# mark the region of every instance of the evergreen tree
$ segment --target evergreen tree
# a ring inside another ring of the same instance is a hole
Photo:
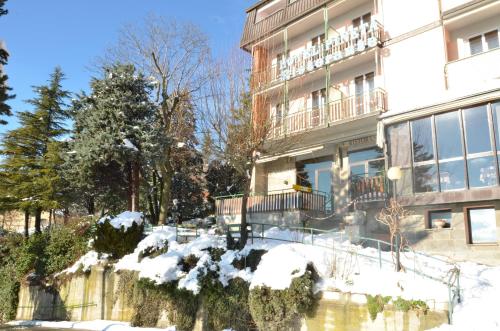
[[[62,89],[61,82],[64,78],[62,71],[57,67],[51,77],[48,85],[33,87],[36,97],[28,101],[35,109],[31,112],[26,111],[18,113],[20,126],[6,134],[2,142],[1,152],[4,156],[1,166],[0,192],[2,192],[5,209],[16,209],[25,211],[25,221],[29,221],[29,212],[35,212],[35,232],[41,232],[41,215],[43,210],[49,210],[59,207],[61,196],[59,189],[63,186],[58,167],[61,163],[59,138],[68,132],[63,125],[70,115],[64,108],[66,99],[70,93]]]
[[[118,210],[124,208],[123,201],[129,197],[129,209],[138,210],[139,176],[141,168],[147,161],[144,155],[149,155],[157,148],[156,133],[157,122],[154,105],[149,101],[152,84],[141,74],[137,74],[133,66],[118,64],[104,68],[105,77],[99,79],[95,78],[91,83],[91,95],[82,94],[73,102],[74,122],[74,136],[70,143],[65,165],[66,177],[72,179],[71,185],[86,198],[88,213],[93,213],[96,202],[104,209]]]
[[[8,57],[9,55],[7,51],[1,47],[0,43],[0,115],[12,116],[10,105],[5,104],[7,100],[14,98],[14,95],[10,95],[9,92],[11,88],[7,86],[8,77],[3,71],[3,66],[7,64]],[[0,0],[0,16],[8,14],[8,11],[4,7],[6,0]],[[6,121],[0,119],[0,124],[6,124]]]

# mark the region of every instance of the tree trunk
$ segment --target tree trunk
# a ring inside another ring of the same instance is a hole
[[[127,167],[128,185],[128,210],[133,211],[139,211],[139,188],[140,184],[139,165],[137,161],[133,161],[128,163]]]
[[[29,236],[29,228],[30,214],[29,210],[25,210],[24,217],[24,234],[25,238],[28,238]]]
[[[158,218],[153,203],[153,198],[151,194],[148,194],[147,197],[148,202],[148,206],[151,217],[151,224],[156,225],[158,224],[157,220]]]
[[[49,229],[52,225],[53,215],[53,209],[50,209],[49,212]]]
[[[95,201],[94,196],[87,196],[85,200],[86,210],[87,208],[87,214],[93,216],[95,213]]]
[[[161,194],[160,212],[159,221],[163,224],[165,224],[167,219],[171,203],[171,192],[172,180],[174,173],[173,168],[170,161],[171,149],[167,148],[165,155],[165,162],[161,170],[161,175],[163,183]]]
[[[240,249],[244,248],[246,244],[248,239],[247,222],[247,208],[248,198],[250,194],[250,187],[251,181],[247,179],[244,184],[244,190],[242,198],[241,211],[240,237],[239,245]]]
[[[42,210],[41,208],[37,208],[35,212],[35,233],[41,233],[41,220]]]
[[[63,224],[66,225],[68,224],[69,220],[69,209],[67,208],[66,207],[63,211]]]

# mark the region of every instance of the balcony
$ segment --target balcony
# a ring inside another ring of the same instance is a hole
[[[253,42],[281,28],[287,24],[317,9],[331,0],[297,0],[291,3],[287,3],[285,7],[279,10],[262,20],[256,22],[257,7],[251,8],[248,12],[242,38],[240,43],[241,47],[246,48]]]
[[[337,36],[329,38],[319,45],[308,48],[299,54],[284,59],[278,64],[274,64],[262,70],[255,70],[252,74],[252,85],[253,89],[260,89],[267,88],[281,82],[299,77],[329,65],[346,60],[352,57],[381,45],[383,33],[382,25],[375,20],[368,24],[364,24],[358,27],[349,26],[344,33],[342,33]]]
[[[350,179],[350,195],[351,201],[362,202],[376,201],[380,201],[385,200],[388,196],[388,186],[387,179],[384,174],[377,176],[352,176]]]
[[[500,67],[498,64],[500,60],[500,48],[496,48],[488,51],[454,61],[450,62],[446,65],[446,73],[448,89],[453,90],[458,93],[470,93],[479,92],[470,89],[479,87],[483,90],[498,87],[500,76]]]
[[[345,121],[354,120],[371,114],[375,114],[386,111],[386,93],[381,89],[374,89],[374,90],[361,94],[332,101],[328,104],[317,108],[307,109],[287,115],[281,118],[275,117],[271,118],[272,128],[270,135],[272,139],[280,138],[288,135],[301,133],[334,125]]]
[[[311,192],[294,192],[286,192],[262,194],[253,195],[248,198],[247,209],[247,214],[262,213],[269,213],[289,211],[307,211],[324,212],[327,200],[327,198],[324,194]],[[242,196],[229,196],[227,197],[217,197],[215,202],[216,212],[216,216],[233,215],[237,215],[241,214]]]

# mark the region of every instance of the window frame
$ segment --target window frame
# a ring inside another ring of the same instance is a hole
[[[468,54],[469,55],[465,57],[477,56],[476,55],[482,54],[486,52],[500,48],[500,45],[498,47],[490,48],[486,40],[486,35],[495,31],[497,32],[497,38],[500,44],[500,27],[496,27],[492,29],[488,29],[488,31],[477,33],[470,35],[463,39],[466,39],[467,50],[466,54]],[[480,37],[481,43],[481,51],[476,53],[472,54],[471,49],[471,42],[470,44],[471,39],[473,39],[477,38]]]
[[[486,243],[474,243],[472,239],[472,230],[470,220],[470,216],[469,212],[470,210],[481,209],[493,209],[495,212],[495,226],[497,229],[496,222],[496,214],[497,210],[494,205],[470,205],[468,206],[464,206],[463,209],[464,217],[464,221],[466,240],[466,244],[468,245],[481,246],[494,245],[498,245],[499,241],[499,240],[498,236],[496,242]]]

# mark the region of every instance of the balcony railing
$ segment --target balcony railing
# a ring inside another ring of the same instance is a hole
[[[283,59],[280,63],[271,65],[263,70],[252,72],[252,87],[255,89],[260,89],[268,87],[280,82],[298,77],[323,67],[349,58],[373,48],[381,45],[383,33],[383,29],[381,24],[374,20],[369,24],[367,23],[357,27],[350,26],[345,32],[335,37],[329,38],[322,43],[304,50],[302,53]]]
[[[338,122],[355,119],[371,113],[384,112],[386,109],[386,101],[385,92],[381,89],[376,89],[361,94],[332,101],[326,105],[289,114],[283,117],[271,117],[272,129],[270,134],[272,138],[278,138],[286,135],[299,133],[332,125]]]
[[[291,3],[288,3],[284,9],[279,10],[266,18],[257,22],[256,21],[257,8],[253,9],[247,16],[247,17],[240,46],[245,47],[256,40],[271,33],[298,18],[320,7],[330,0],[297,0]]]
[[[388,196],[388,190],[387,179],[383,174],[378,176],[351,176],[350,181],[350,193],[351,201],[365,202],[370,201],[374,201],[385,200]]]
[[[318,193],[298,192],[285,192],[273,194],[252,195],[248,198],[247,205],[247,213],[256,213],[279,212],[297,210],[324,212],[327,198],[326,195]],[[228,196],[226,197],[217,197],[215,203],[216,211],[216,215],[237,215],[241,213],[242,200],[242,196]]]

